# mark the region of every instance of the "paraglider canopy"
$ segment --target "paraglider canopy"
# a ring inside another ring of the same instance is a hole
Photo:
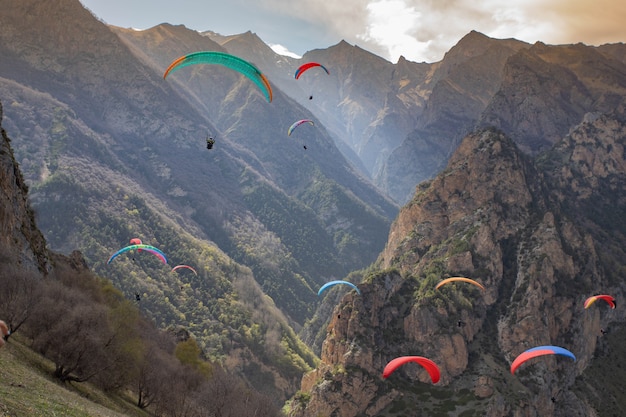
[[[338,284],[342,284],[350,286],[360,295],[360,291],[356,285],[350,282],[342,280],[335,280],[327,283],[322,286],[318,291],[318,296],[320,296],[321,295],[323,291],[330,287]]]
[[[5,339],[10,333],[8,327],[4,321],[0,319],[0,347],[2,347],[5,343]]]
[[[584,303],[584,308],[586,309],[588,308],[594,303],[598,300],[604,300],[610,307],[612,309],[616,308],[616,302],[614,297],[610,295],[609,295],[601,294],[603,295],[598,295],[592,296],[586,299]]]
[[[440,371],[437,365],[431,360],[427,358],[419,356],[403,356],[394,359],[387,364],[384,369],[383,374],[383,378],[388,378],[396,369],[405,364],[410,362],[414,362],[419,364],[424,367],[429,374],[431,378],[432,383],[437,383],[440,379]]]
[[[129,245],[141,245],[142,243],[141,239],[137,238],[132,238],[129,243],[131,244]],[[138,252],[141,252],[141,249],[139,249]]]
[[[319,67],[323,69],[328,75],[330,73],[329,72],[326,67],[325,68],[322,64],[315,62],[309,62],[302,65],[296,70],[295,75],[294,74],[295,79],[299,79],[302,74],[311,68],[315,67]]]
[[[307,123],[311,125],[314,125],[314,122],[312,120],[308,119],[302,119],[293,123],[288,129],[288,136],[292,136],[291,135],[296,128],[301,125]]]
[[[435,289],[438,289],[444,285],[448,283],[455,282],[466,282],[474,285],[479,287],[481,290],[485,290],[484,286],[472,279],[463,277],[453,277],[445,279],[438,283]]]
[[[163,252],[157,248],[149,245],[145,245],[141,244],[142,245],[130,245],[121,249],[116,252],[108,259],[107,264],[109,264],[118,256],[123,253],[133,250],[138,250],[142,249],[158,257],[162,262],[166,264],[167,260]]]
[[[227,53],[216,51],[199,51],[182,56],[173,61],[166,70],[163,76],[164,79],[171,73],[186,66],[196,64],[214,64],[221,65],[233,70],[237,71],[247,77],[258,86],[265,96],[268,102],[272,101],[273,94],[269,82],[259,69],[252,64],[238,57]]]
[[[561,355],[569,357],[575,361],[576,359],[573,353],[568,350],[561,347],[555,346],[539,346],[527,350],[520,354],[513,362],[510,370],[511,374],[514,374],[518,367],[528,360],[539,356],[548,355]]]
[[[179,271],[177,270],[184,269],[188,269],[193,272],[196,276],[198,275],[196,271],[193,267],[186,265],[176,265],[172,270],[172,272]]]

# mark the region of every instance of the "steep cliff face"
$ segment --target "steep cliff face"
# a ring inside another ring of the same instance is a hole
[[[501,85],[481,117],[482,121],[499,128],[513,138],[521,149],[528,153],[535,154],[550,148],[583,120],[585,114],[592,112],[606,113],[625,105],[626,83],[624,76],[626,72],[626,65],[613,57],[602,53],[599,49],[579,44],[575,45],[549,46],[539,42],[530,48],[521,50],[509,58],[503,70]]]
[[[2,120],[3,114],[1,102],[0,104],[0,230],[0,246],[11,258],[15,257],[20,265],[27,269],[36,269],[43,273],[47,273],[49,269],[49,262],[45,239],[35,224],[34,213],[27,199],[28,188],[23,178],[13,154],[9,139],[2,127]]]
[[[624,271],[625,225],[621,219],[608,231],[601,222],[624,213],[626,124],[620,116],[609,115],[596,118],[590,117],[549,153],[534,161],[523,155],[509,138],[497,130],[481,130],[466,137],[440,176],[420,186],[412,201],[403,209],[391,228],[388,244],[378,260],[378,268],[360,285],[361,295],[349,292],[336,307],[322,350],[320,367],[303,377],[302,392],[292,400],[291,416],[457,415],[504,416],[581,416],[596,415],[585,394],[571,388],[592,363],[602,329],[624,321],[624,313],[601,307],[585,310],[582,305],[585,298],[601,291],[623,298],[624,286],[614,275]],[[576,362],[550,357],[535,361],[511,375],[508,366],[520,352],[532,347],[547,344],[563,346],[576,354]],[[405,366],[384,381],[381,372],[388,361],[399,355],[421,355],[434,360],[442,371],[441,381],[434,386],[425,371],[417,365]],[[483,283],[485,290],[457,282],[435,291],[436,283],[449,276],[469,276]],[[422,414],[414,414],[418,403]]]

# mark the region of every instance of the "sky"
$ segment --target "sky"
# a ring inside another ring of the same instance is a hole
[[[463,36],[474,30],[496,39],[513,38],[530,43],[540,41],[550,45],[582,43],[589,45],[626,42],[626,1],[620,0],[328,0],[80,0],[96,17],[108,24],[127,28],[146,29],[162,23],[181,24],[190,29],[201,31],[209,30],[224,35],[231,35],[251,31],[279,53],[298,57],[311,50],[328,48],[344,40],[395,63],[400,56],[415,62],[438,62]]]

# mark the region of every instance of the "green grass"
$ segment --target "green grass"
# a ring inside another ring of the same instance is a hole
[[[52,377],[53,364],[28,348],[17,333],[0,351],[0,417],[37,417],[41,416],[86,417],[119,417],[123,416],[140,417],[146,417],[150,415],[133,405],[131,399],[125,399],[113,394],[108,395],[85,383],[75,384],[61,384]]]

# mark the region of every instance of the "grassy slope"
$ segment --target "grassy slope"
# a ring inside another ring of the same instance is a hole
[[[81,417],[118,417],[122,416],[141,417],[146,417],[150,415],[134,406],[131,399],[105,394],[85,383],[77,384],[60,384],[51,377],[54,365],[28,348],[17,333],[0,351],[0,417],[9,416],[13,417],[54,416]]]

